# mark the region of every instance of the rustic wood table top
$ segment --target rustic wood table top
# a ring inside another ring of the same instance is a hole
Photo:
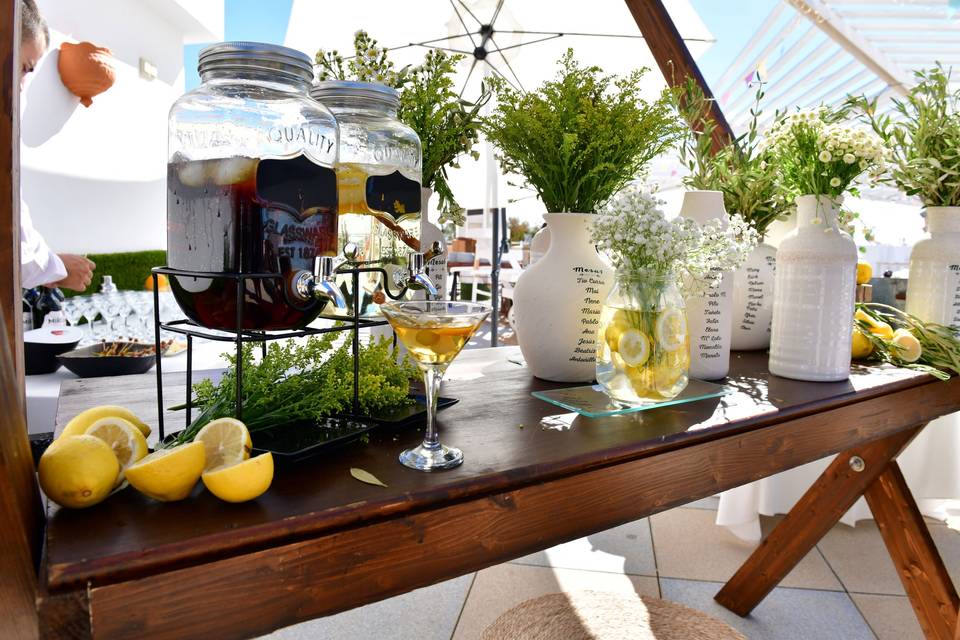
[[[530,391],[568,386],[535,380],[525,368],[505,362],[510,350],[462,353],[461,367],[484,358],[498,365],[478,368],[475,377],[445,383],[442,393],[461,401],[440,413],[441,440],[464,450],[465,464],[451,471],[426,475],[404,468],[397,461],[398,452],[419,442],[421,430],[375,432],[367,444],[359,443],[277,470],[271,490],[254,502],[236,505],[220,502],[199,485],[188,500],[162,505],[128,489],[92,509],[73,511],[49,506],[44,565],[45,590],[50,596],[50,621],[79,605],[57,605],[57,595],[86,590],[81,608],[105,615],[133,590],[147,601],[158,602],[180,581],[208,575],[191,572],[207,567],[223,580],[257,580],[246,574],[256,562],[285,557],[312,563],[311,603],[322,593],[323,604],[287,603],[239,622],[227,635],[241,637],[399,593],[697,499],[854,446],[903,431],[960,408],[960,379],[938,382],[929,376],[887,366],[855,367],[848,382],[804,383],[768,375],[765,353],[734,353],[728,384],[734,392],[724,397],[608,418],[586,419],[531,397]],[[81,381],[63,385],[57,425],[84,408],[103,403],[126,404],[156,424],[155,378],[151,375]],[[387,484],[388,488],[366,485],[350,477],[350,467],[365,468]],[[182,399],[183,375],[174,373],[165,379],[165,398]],[[290,579],[304,580],[305,566],[296,567],[297,577],[284,576],[274,563],[272,579],[289,595]],[[174,627],[170,637],[187,630],[201,635],[204,626]],[[131,620],[99,627],[122,634]],[[367,579],[370,584],[344,587],[347,572],[351,581]],[[184,613],[184,600],[166,613]],[[322,554],[305,561],[307,550]]]

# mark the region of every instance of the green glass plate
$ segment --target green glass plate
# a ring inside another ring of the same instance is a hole
[[[568,410],[593,418],[627,414],[656,408],[692,402],[700,400],[718,397],[728,394],[731,390],[725,386],[704,381],[691,379],[687,387],[673,399],[639,405],[625,406],[612,400],[605,394],[601,385],[589,385],[543,391],[530,392],[534,397]]]

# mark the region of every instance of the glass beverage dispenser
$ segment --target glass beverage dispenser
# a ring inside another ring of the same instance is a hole
[[[169,123],[167,232],[168,264],[173,269],[206,273],[276,274],[272,277],[244,279],[242,318],[244,329],[290,329],[303,327],[317,317],[330,299],[313,295],[312,280],[308,296],[303,289],[303,274],[315,270],[315,257],[337,254],[337,174],[338,128],[332,113],[307,95],[314,71],[311,59],[301,52],[275,45],[229,41],[203,49],[198,60],[202,85],[181,97],[171,108]],[[170,278],[173,295],[188,317],[203,326],[219,329],[237,328],[236,279],[207,277],[176,275]]]
[[[408,253],[420,251],[421,179],[421,143],[416,133],[397,118],[399,95],[396,90],[381,84],[345,81],[323,81],[312,87],[310,95],[333,112],[340,131],[337,176],[339,190],[338,251],[352,266],[381,267],[388,273],[390,290],[397,294],[409,281]],[[364,274],[361,280],[361,314],[376,313],[370,305],[384,301],[381,278],[376,274]],[[341,278],[341,287],[350,301],[353,295],[349,278]]]

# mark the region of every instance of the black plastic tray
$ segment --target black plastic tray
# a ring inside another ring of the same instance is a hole
[[[358,440],[365,434],[377,428],[388,427],[396,429],[425,424],[426,416],[425,400],[423,394],[410,394],[415,404],[399,407],[384,414],[372,417],[356,418],[348,416],[330,417],[324,425],[308,422],[285,425],[253,433],[254,453],[270,452],[280,462],[293,462],[308,458],[333,448]],[[440,397],[438,401],[438,410],[448,407],[458,402],[456,398]]]

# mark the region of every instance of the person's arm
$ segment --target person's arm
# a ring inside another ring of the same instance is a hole
[[[33,226],[29,210],[21,199],[20,241],[21,283],[22,288],[31,288],[61,280],[68,276],[68,271],[61,258],[51,251],[43,238]]]
[[[90,284],[93,276],[93,272],[96,266],[92,261],[83,256],[71,254],[59,254],[58,258],[66,268],[67,276],[57,281],[50,283],[49,286],[53,286],[70,289],[75,291],[82,292],[86,290]]]

